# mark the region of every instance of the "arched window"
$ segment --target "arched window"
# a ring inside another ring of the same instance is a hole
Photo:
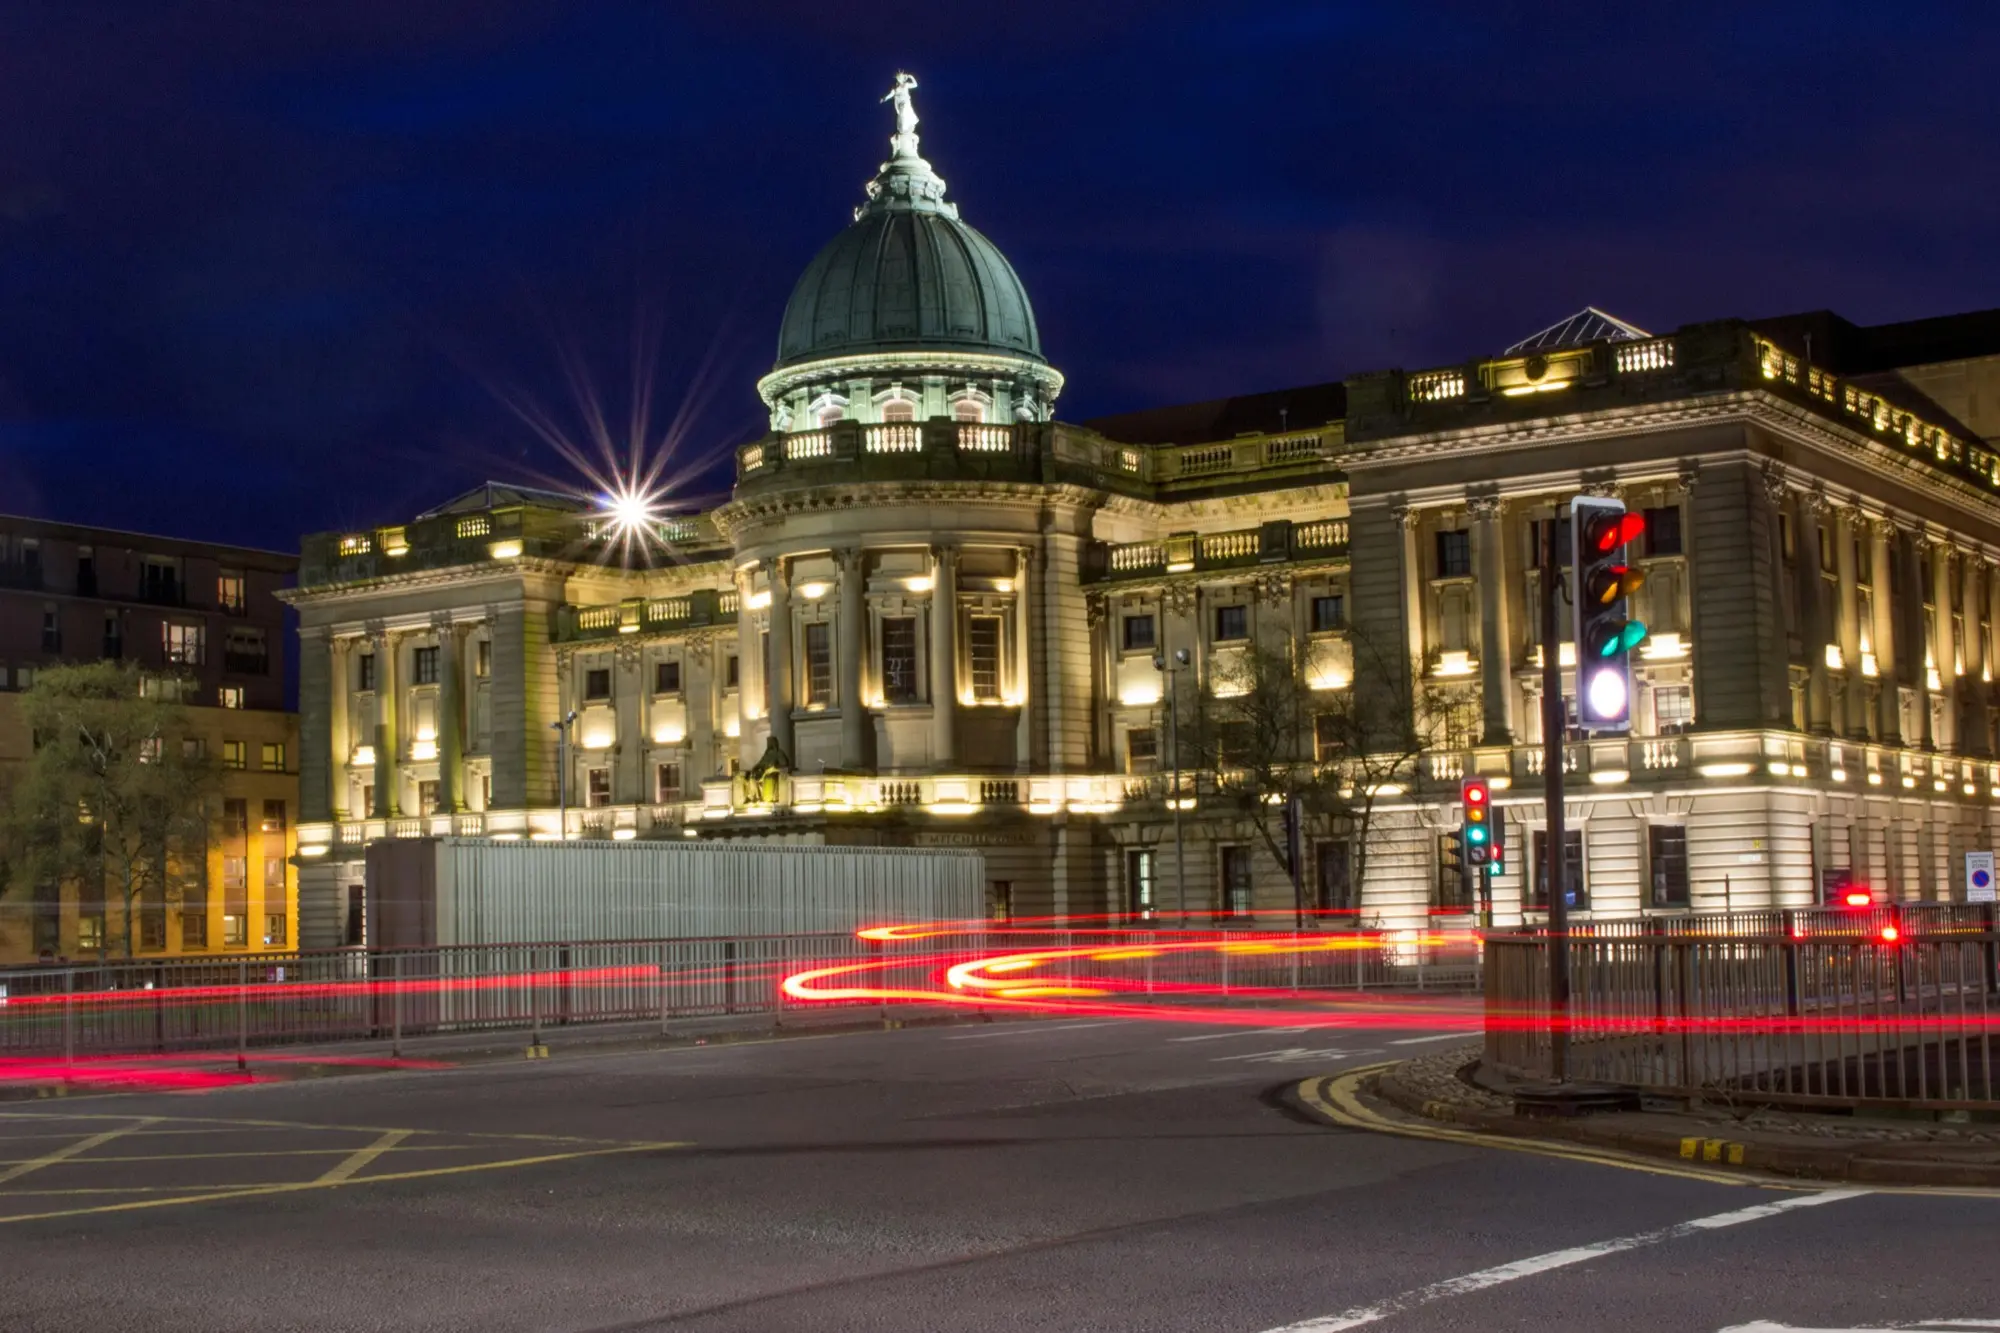
[[[985,422],[986,417],[985,406],[978,398],[967,396],[954,401],[952,407],[953,420],[960,423],[976,424]]]
[[[812,409],[815,424],[822,429],[845,419],[845,401],[832,396],[824,396],[815,402]]]
[[[908,399],[900,398],[893,398],[881,403],[881,421],[892,423],[907,423],[916,421],[916,404]]]

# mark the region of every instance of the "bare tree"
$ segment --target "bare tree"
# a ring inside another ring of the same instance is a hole
[[[128,664],[105,662],[43,670],[22,700],[24,717],[34,736],[34,752],[10,782],[3,816],[9,885],[20,888],[68,884],[95,898],[101,894],[116,904],[122,917],[125,953],[129,957],[136,941],[135,914],[149,896],[164,906],[176,893],[178,864],[205,856],[210,800],[219,780],[213,764],[185,744],[185,711],[169,701],[146,695],[140,671]]]
[[[1364,883],[1372,823],[1379,801],[1393,790],[1413,785],[1418,758],[1437,743],[1445,714],[1440,700],[1405,668],[1400,654],[1384,650],[1370,637],[1356,630],[1340,641],[1352,655],[1351,664],[1335,661],[1335,642],[1315,641],[1247,645],[1211,670],[1206,686],[1192,699],[1183,745],[1194,767],[1208,774],[1212,800],[1249,823],[1293,885],[1296,917],[1302,922],[1305,910],[1304,822],[1347,832],[1353,840],[1352,884]],[[1296,810],[1301,825],[1296,847],[1287,831],[1288,810]]]

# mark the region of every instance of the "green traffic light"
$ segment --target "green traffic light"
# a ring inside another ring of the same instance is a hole
[[[1486,830],[1479,826],[1474,826],[1468,830],[1467,836],[1472,843],[1477,844],[1485,843],[1486,837]]]
[[[1642,621],[1627,621],[1603,637],[1599,647],[1599,655],[1604,658],[1611,658],[1622,652],[1628,652],[1643,642],[1647,638],[1648,630]]]

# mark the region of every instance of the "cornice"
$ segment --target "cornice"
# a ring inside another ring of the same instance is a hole
[[[1093,510],[1103,508],[1108,493],[1070,483],[974,481],[943,482],[911,480],[811,486],[729,501],[710,515],[724,535],[733,542],[738,532],[751,524],[780,520],[804,514],[914,506],[1003,504],[1037,511],[1051,506]]]

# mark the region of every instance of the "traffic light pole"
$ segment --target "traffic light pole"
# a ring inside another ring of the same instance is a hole
[[[1541,868],[1548,885],[1549,976],[1549,1008],[1552,1076],[1559,1083],[1567,1081],[1568,1051],[1567,1017],[1570,983],[1567,931],[1566,864],[1563,779],[1566,720],[1562,691],[1556,601],[1559,591],[1557,518],[1546,521],[1541,564],[1541,619],[1545,798],[1547,830]]]

